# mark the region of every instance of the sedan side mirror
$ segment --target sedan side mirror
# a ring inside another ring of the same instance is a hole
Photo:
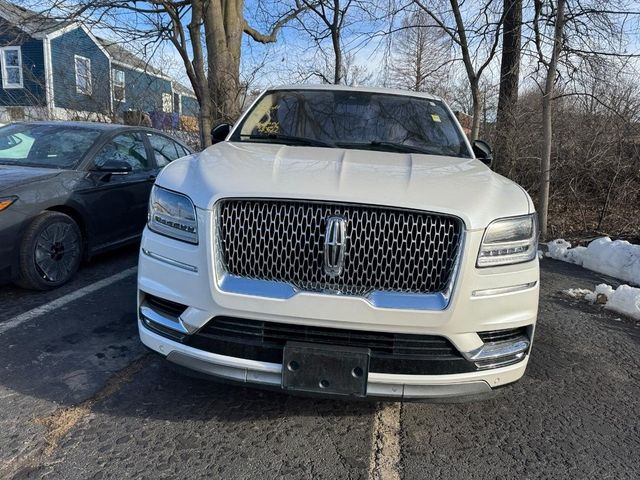
[[[132,171],[132,166],[127,162],[122,160],[116,159],[108,159],[101,165],[96,166],[97,170],[102,172],[116,174],[126,174]]]
[[[211,136],[212,144],[216,144],[224,141],[232,129],[232,125],[227,123],[222,124],[218,125],[211,130]]]
[[[474,140],[472,146],[473,152],[477,159],[481,161],[485,164],[490,167],[492,163],[493,159],[493,154],[491,146],[486,142],[482,140]]]

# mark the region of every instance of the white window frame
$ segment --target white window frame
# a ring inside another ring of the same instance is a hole
[[[113,99],[117,102],[126,103],[126,73],[124,70],[113,68],[112,70],[113,92]],[[117,100],[115,93],[117,87],[122,89],[122,98]],[[121,84],[117,82],[117,73],[122,73],[122,82]]]
[[[7,46],[0,48],[0,62],[2,66],[2,87],[5,89],[14,89],[23,88],[24,86],[22,62],[21,46]],[[16,50],[18,51],[19,66],[9,66],[9,68],[19,68],[20,78],[20,83],[8,83],[7,67],[5,59],[5,51]]]
[[[86,95],[88,96],[92,94],[92,72],[91,61],[89,58],[78,55],[74,55],[75,78],[76,86],[76,92],[80,94]],[[86,90],[80,87],[79,80],[78,64],[78,60],[86,61],[88,65],[88,72],[89,76],[88,83],[88,89]]]

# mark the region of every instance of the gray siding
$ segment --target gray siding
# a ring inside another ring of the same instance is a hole
[[[51,60],[53,68],[54,100],[55,106],[68,109],[101,113],[108,113],[110,109],[110,80],[109,61],[106,55],[82,29],[77,28],[51,40]],[[92,84],[92,93],[87,95],[77,92],[75,74],[75,55],[89,58],[91,62]]]
[[[199,114],[199,105],[197,99],[182,95],[181,100],[182,115],[192,116],[197,118]]]
[[[21,46],[23,81],[24,88],[14,89],[4,89],[1,82],[2,73],[0,68],[0,106],[46,106],[43,44],[41,40],[34,39],[9,24],[4,20],[0,18],[0,47],[9,46]]]

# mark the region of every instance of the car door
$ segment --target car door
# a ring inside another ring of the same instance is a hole
[[[149,195],[157,173],[157,168],[145,143],[142,132],[126,131],[115,135],[104,144],[97,152],[90,167],[91,188],[84,191],[85,203],[90,214],[95,246],[100,247],[130,239],[141,234],[146,222]],[[103,167],[113,160],[125,162],[132,168],[128,172],[110,171]]]

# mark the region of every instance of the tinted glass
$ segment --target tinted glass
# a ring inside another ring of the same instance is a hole
[[[335,146],[349,148],[358,148],[366,145],[372,149],[387,149],[389,145],[379,145],[384,143],[407,147],[415,147],[416,151],[440,155],[471,157],[463,135],[446,106],[440,101],[411,96],[352,91],[293,90],[268,92],[254,107],[235,132],[232,141],[270,141],[274,141],[274,136],[289,136],[302,137]]]
[[[133,171],[149,169],[149,163],[144,143],[137,133],[127,133],[118,135],[111,141],[104,146],[96,156],[94,162],[97,167],[104,165],[109,160],[118,160],[127,162],[132,168]]]
[[[182,156],[182,148],[173,141],[161,135],[148,134],[148,138],[155,156],[157,166],[161,168],[165,166],[174,160]]]
[[[100,134],[98,130],[93,129],[51,125],[39,125],[35,124],[27,125],[16,124],[0,128],[0,164],[15,164],[66,169],[76,167],[86,152],[94,143]]]

